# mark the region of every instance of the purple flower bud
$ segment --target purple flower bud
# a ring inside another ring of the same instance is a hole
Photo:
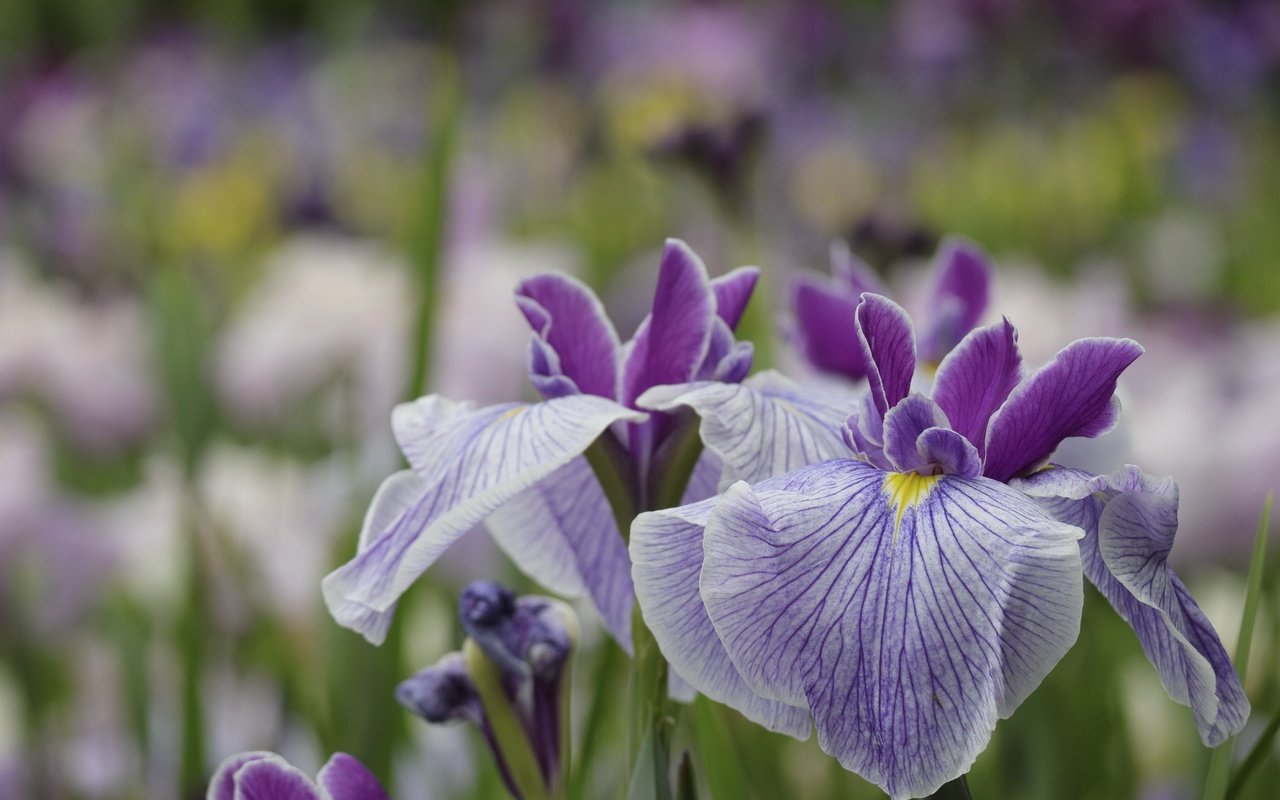
[[[441,723],[464,720],[478,724],[482,723],[483,715],[476,689],[466,669],[464,658],[459,651],[445,654],[436,664],[423,669],[399,684],[396,690],[396,699],[402,706],[431,723]]]

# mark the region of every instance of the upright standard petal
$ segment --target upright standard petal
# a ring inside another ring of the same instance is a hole
[[[756,267],[744,266],[734,270],[709,282],[714,294],[716,314],[733,330],[737,327],[756,286],[761,271]]]
[[[928,311],[931,324],[921,343],[921,357],[925,362],[938,363],[977,324],[987,306],[990,288],[990,269],[985,255],[976,245],[957,237],[950,237],[942,243],[939,256],[939,273]]]
[[[868,366],[868,380],[875,405],[881,416],[909,394],[915,369],[916,355],[914,336],[910,319],[902,307],[882,296],[868,293],[863,295],[855,315],[859,338]]]
[[[671,411],[681,406],[691,407],[700,417],[699,433],[706,448],[720,458],[723,469],[720,486],[725,487],[737,480],[757,481],[815,462],[837,457],[848,453],[838,428],[856,403],[857,395],[851,392],[804,389],[776,372],[760,373],[737,385],[711,382],[659,387],[649,390],[637,401],[641,407],[659,411]]]
[[[716,497],[691,505],[638,515],[631,528],[630,549],[636,594],[646,622],[675,672],[711,699],[726,704],[764,727],[800,738],[808,738],[811,726],[807,709],[761,697],[751,690],[732,664],[707,615],[698,588],[703,559],[703,530]]]
[[[756,693],[811,708],[822,748],[896,798],[926,795],[965,771],[988,741],[997,719],[1009,716],[1076,640],[1082,600],[1077,528],[1054,521],[1025,496],[993,481],[885,473],[857,460],[814,465],[751,487],[739,482],[726,493],[707,520],[700,587],[708,614],[738,672]]]
[[[269,757],[252,760],[243,765],[234,773],[235,800],[327,800],[307,775],[278,756],[273,754]]]
[[[1144,352],[1141,346],[1129,339],[1091,338],[1078,340],[1065,347],[1046,365],[1017,387],[991,419],[987,435],[984,468],[986,477],[1003,482],[1043,464],[1059,444],[1069,436],[1095,437],[1109,430],[1117,420],[1118,408],[1114,395],[1118,376]]]
[[[581,392],[614,399],[618,396],[618,367],[619,338],[600,301],[586,285],[566,275],[550,273],[526,279],[517,288],[517,303],[537,335],[551,347],[558,357],[558,367],[563,375],[573,381]]]
[[[938,369],[932,393],[934,400],[946,415],[952,429],[963,435],[978,449],[979,455],[984,454],[987,428],[990,418],[1005,401],[1021,379],[1021,357],[1017,344],[1017,332],[1006,317],[1002,322],[972,331],[942,361]]]
[[[1096,477],[1080,471],[1061,468],[1050,469],[1012,484],[1038,498],[1052,514],[1087,531],[1080,544],[1085,574],[1133,629],[1171,698],[1192,709],[1202,741],[1212,748],[1241,731],[1249,715],[1249,704],[1235,670],[1215,630],[1186,587],[1167,563],[1177,525],[1178,491],[1173,481],[1146,476],[1130,465],[1110,474]]]
[[[395,602],[405,589],[466,531],[504,504],[578,457],[607,428],[618,421],[642,421],[645,416],[608,400],[590,395],[573,395],[533,405],[507,404],[475,410],[430,397],[397,409],[393,422],[399,440],[414,469],[414,480],[393,476],[394,486],[379,492],[368,514],[357,557],[325,578],[321,586],[329,609],[339,623],[358,631],[375,644],[382,640]]]
[[[631,618],[633,591],[626,547],[608,502],[586,459],[580,456],[496,510],[486,521],[486,527],[520,569],[553,592],[572,597],[587,591],[610,633],[628,653],[631,648]]]
[[[375,776],[357,759],[345,753],[335,753],[323,767],[317,777],[320,787],[326,791],[332,800],[390,800],[388,793]]]
[[[622,402],[628,406],[649,387],[685,383],[691,379],[704,361],[709,342],[712,320],[716,314],[716,303],[705,266],[687,245],[680,240],[667,240],[662,258],[652,311],[637,333],[627,355],[624,372]]]
[[[802,277],[792,287],[792,307],[795,318],[794,343],[808,362],[816,369],[844,376],[852,380],[860,380],[867,375],[867,362],[858,340],[855,318],[857,299],[833,288],[828,283]]]

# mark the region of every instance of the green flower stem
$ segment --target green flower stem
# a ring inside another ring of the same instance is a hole
[[[514,784],[523,800],[551,800],[524,728],[511,705],[503,688],[501,671],[471,638],[464,641],[463,649],[468,671],[475,685],[496,743]]]
[[[930,800],[972,800],[972,796],[969,789],[965,775],[959,777],[946,783],[930,796]]]
[[[638,512],[638,502],[634,489],[637,483],[630,457],[622,443],[611,432],[605,431],[584,453],[611,507],[618,529],[624,540],[629,540],[630,526]]]

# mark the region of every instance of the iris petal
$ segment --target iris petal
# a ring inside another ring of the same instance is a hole
[[[998,718],[1008,717],[1072,645],[1077,635],[1082,598],[1077,528],[1050,519],[1027,497],[985,479],[939,478],[902,516],[899,535],[892,536],[895,513],[884,490],[886,473],[857,461],[834,461],[812,466],[751,487],[739,482],[726,493],[707,520],[700,586],[707,613],[740,674],[756,693],[811,708],[822,748],[896,798],[926,794],[965,771],[985,746]]]
[[[930,326],[921,343],[921,357],[925,362],[937,363],[975,326],[986,308],[989,299],[990,269],[985,255],[976,245],[956,237],[950,237],[944,241],[939,254],[940,268],[929,310]]]
[[[1154,479],[1131,466],[1097,478],[1083,471],[1054,468],[1014,484],[1033,495],[1043,497],[1044,506],[1061,519],[1082,527],[1087,533],[1080,543],[1085,574],[1133,629],[1172,700],[1191,707],[1203,742],[1214,747],[1242,729],[1249,714],[1249,704],[1231,661],[1214,629],[1184,584],[1167,563],[1177,525],[1178,490],[1172,479]]]
[[[698,589],[703,556],[703,529],[716,499],[712,499],[679,508],[641,514],[632,525],[630,545],[637,599],[644,611],[645,620],[672,667],[698,691],[741,712],[746,717],[770,729],[806,739],[811,729],[807,709],[760,697],[748,687],[731,662],[708,617]]]
[[[504,504],[578,457],[602,432],[617,421],[644,419],[644,415],[591,395],[573,395],[534,405],[508,404],[475,410],[431,396],[397,409],[393,421],[403,450],[414,466],[416,481],[394,475],[377,495],[367,517],[357,557],[325,578],[321,586],[328,606],[338,623],[358,631],[375,644],[382,640],[395,602],[405,589],[461,535]]]
[[[882,416],[909,394],[916,361],[915,341],[910,319],[902,308],[892,301],[882,296],[868,293],[863,295],[855,315],[859,338],[868,366],[868,380],[875,406]]]
[[[760,270],[755,267],[740,267],[709,282],[714,294],[716,313],[732,330],[736,329],[751,297],[760,275]]]
[[[329,794],[331,800],[390,800],[388,793],[374,775],[359,760],[345,753],[335,753],[317,775],[318,784]]]
[[[486,519],[486,527],[520,569],[550,590],[568,596],[589,593],[607,628],[626,652],[631,650],[631,616],[633,591],[626,547],[606,498],[586,458],[579,457],[499,508]]]
[[[642,324],[627,353],[624,370],[622,401],[628,406],[647,389],[653,386],[684,383],[692,378],[705,359],[713,320],[716,314],[716,302],[705,267],[696,254],[683,242],[673,239],[667,241],[663,254],[651,314]]]
[[[618,364],[619,338],[600,301],[586,285],[575,279],[562,274],[548,273],[524,280],[517,289],[517,304],[537,334],[557,354],[560,373],[571,380],[581,392],[616,399],[618,391]]]
[[[984,462],[984,475],[1002,483],[1044,463],[1059,444],[1068,437],[1094,437],[1106,432],[1114,425],[1118,415],[1118,405],[1114,397],[1118,376],[1144,352],[1141,346],[1129,339],[1092,338],[1078,340],[1065,347],[1047,364],[1015,388],[989,422]]]
[[[235,776],[238,770],[249,762],[266,759],[280,759],[276,754],[266,751],[251,751],[228,756],[217,768],[210,782],[207,792],[207,800],[235,800],[236,792],[236,785]]]
[[[947,416],[953,430],[959,432],[977,447],[980,455],[985,451],[985,439],[989,420],[1021,379],[1021,357],[1017,344],[1017,333],[1006,318],[1000,323],[971,331],[942,361],[938,369],[932,395]]]
[[[830,286],[829,282],[801,278],[792,287],[792,301],[796,325],[793,332],[795,344],[809,363],[820,370],[845,376],[853,380],[859,380],[867,375],[867,361],[858,343],[855,316],[858,295],[851,296]]]
[[[707,449],[719,457],[723,465],[721,487],[738,480],[757,481],[812,463],[848,453],[838,428],[856,402],[856,395],[848,392],[804,389],[774,371],[754,375],[741,385],[706,382],[654,388],[645,393],[637,403],[642,407],[664,412],[687,405],[701,417],[699,433]]]
[[[235,772],[235,800],[327,800],[307,775],[278,756],[272,754],[268,757],[252,760],[246,763]]]

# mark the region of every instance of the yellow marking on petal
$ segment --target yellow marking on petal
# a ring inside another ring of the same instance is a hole
[[[529,408],[529,406],[522,405],[511,409],[493,420],[493,425],[511,419]]]
[[[906,473],[891,473],[886,476],[883,486],[888,495],[888,501],[895,511],[893,541],[896,541],[901,521],[906,510],[917,505],[925,499],[942,477],[938,475],[922,475],[914,471]]]

